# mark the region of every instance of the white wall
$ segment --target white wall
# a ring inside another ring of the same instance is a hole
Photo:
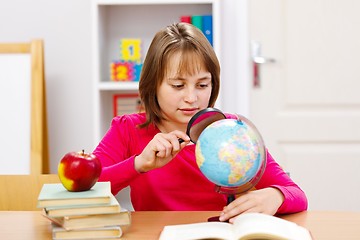
[[[78,151],[82,149],[92,151],[95,146],[93,146],[92,95],[91,60],[91,0],[78,0],[74,1],[68,0],[55,1],[39,0],[0,0],[0,42],[16,42],[29,41],[35,38],[43,38],[45,46],[45,70],[47,97],[47,114],[48,118],[50,163],[51,172],[57,172],[57,163],[64,154],[70,151]],[[0,120],[1,125],[1,118],[6,117],[2,112]]]

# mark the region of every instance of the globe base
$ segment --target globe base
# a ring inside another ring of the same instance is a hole
[[[234,187],[230,187],[220,186],[216,185],[215,187],[215,191],[221,194],[234,195],[240,194],[246,192],[250,190],[252,190],[254,185],[250,182],[249,182],[240,186]]]
[[[211,217],[206,220],[209,222],[220,222],[219,217],[221,216],[213,216],[215,217]],[[226,221],[224,222],[228,222],[230,221]]]

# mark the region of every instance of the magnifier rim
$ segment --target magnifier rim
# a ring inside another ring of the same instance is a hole
[[[188,123],[187,128],[186,134],[189,136],[191,141],[194,141],[191,138],[190,134],[190,130],[192,126],[193,123],[197,120],[199,116],[205,113],[212,112],[220,113],[224,118],[225,119],[226,119],[226,115],[220,110],[216,108],[209,107],[204,109],[203,109],[198,112],[193,116],[192,117]]]

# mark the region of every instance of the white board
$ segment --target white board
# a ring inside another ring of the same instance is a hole
[[[0,174],[30,174],[30,148],[31,136],[30,132],[31,106],[31,61],[30,54],[0,54],[0,141]]]

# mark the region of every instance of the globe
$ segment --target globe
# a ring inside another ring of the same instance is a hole
[[[212,182],[218,187],[218,191],[226,193],[231,192],[232,194],[247,191],[256,185],[264,171],[266,164],[266,153],[264,143],[260,134],[254,125],[245,117],[238,115],[238,119],[224,119],[213,122],[202,131],[196,143],[196,161],[201,172]]]

